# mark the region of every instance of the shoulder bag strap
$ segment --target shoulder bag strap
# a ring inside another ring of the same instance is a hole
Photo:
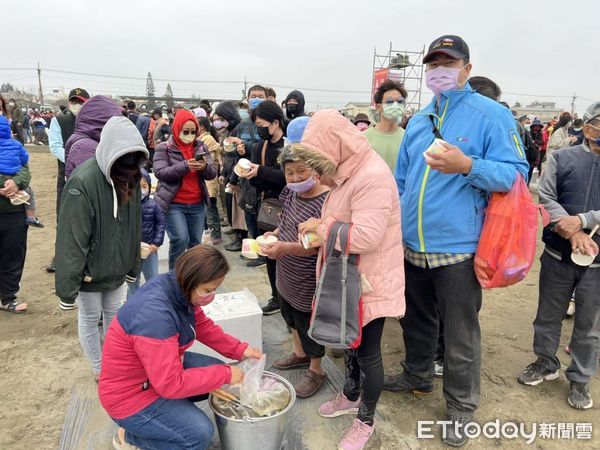
[[[433,132],[436,138],[444,140],[436,124],[435,123],[433,115],[429,115],[429,117],[433,125]]]
[[[268,141],[264,140],[266,141],[264,142],[261,154],[261,165],[265,166],[266,164],[266,152],[268,144]]]
[[[326,251],[324,257],[326,258],[332,255],[339,235],[340,235],[340,230],[344,224],[340,222],[335,222],[330,228],[328,234]]]

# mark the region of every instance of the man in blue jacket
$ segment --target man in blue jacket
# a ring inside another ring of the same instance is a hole
[[[467,81],[472,68],[468,45],[459,36],[445,35],[433,41],[425,57],[427,86],[435,94],[431,103],[411,119],[402,143],[395,174],[401,199],[406,280],[406,314],[402,321],[406,354],[403,374],[385,378],[384,389],[424,394],[432,393],[439,319],[443,321],[445,328],[444,392],[450,424],[441,437],[447,445],[461,446],[467,439],[461,428],[472,420],[480,398],[480,330],[478,317],[483,293],[474,272],[473,261],[480,237],[489,193],[510,191],[518,173],[526,178],[528,171],[526,156],[510,111],[498,103],[473,91]],[[431,148],[435,138],[444,140],[441,147]]]

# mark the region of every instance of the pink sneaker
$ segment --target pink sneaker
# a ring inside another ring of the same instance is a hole
[[[328,418],[332,418],[348,414],[357,414],[360,401],[360,399],[353,401],[348,400],[343,393],[338,393],[335,398],[321,405],[318,409],[318,414],[323,417]]]
[[[338,450],[362,450],[374,432],[374,425],[370,426],[356,418],[352,426],[352,427],[345,431],[341,441],[339,442]]]

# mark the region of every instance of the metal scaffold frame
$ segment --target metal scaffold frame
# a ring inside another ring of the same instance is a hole
[[[388,78],[402,82],[407,92],[407,102],[406,107],[407,111],[414,113],[421,108],[421,97],[423,74],[423,58],[425,54],[425,46],[419,51],[394,50],[391,41],[390,44],[388,54],[378,54],[376,48],[374,49],[373,68],[372,76],[373,80],[372,86],[375,86],[375,77],[378,70],[385,69],[389,70]]]

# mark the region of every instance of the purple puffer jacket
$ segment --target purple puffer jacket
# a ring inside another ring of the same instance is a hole
[[[83,105],[77,117],[73,134],[68,140],[65,146],[65,177],[68,179],[73,170],[84,162],[94,157],[102,129],[111,117],[122,115],[123,109],[112,100],[103,96],[94,96]]]
[[[153,171],[159,182],[154,198],[159,205],[166,212],[181,186],[183,177],[189,172],[189,169],[187,161],[182,153],[177,147],[172,137],[168,141],[160,144],[156,147],[155,154],[153,160]],[[207,208],[210,206],[210,199],[205,180],[212,180],[218,175],[209,152],[201,141],[197,140],[194,153],[201,151],[205,151],[205,159],[207,163],[207,167],[203,172],[199,172],[199,181],[203,196],[203,200]]]

